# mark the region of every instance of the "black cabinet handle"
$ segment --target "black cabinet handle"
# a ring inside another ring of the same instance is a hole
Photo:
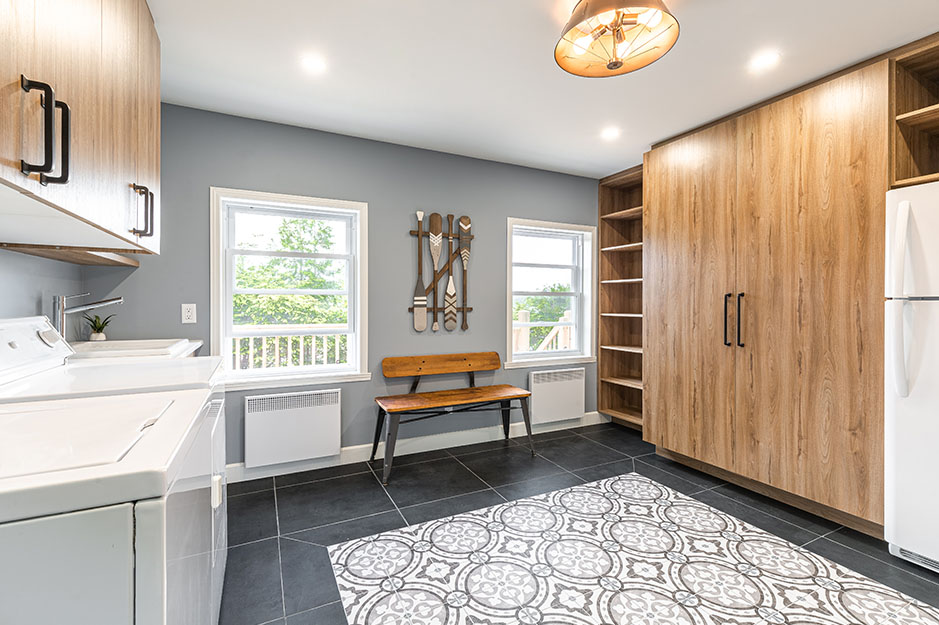
[[[148,190],[149,197],[148,212],[146,231],[146,233],[140,236],[147,237],[151,237],[154,235],[155,219],[155,196],[153,191]]]
[[[725,346],[732,346],[731,342],[728,335],[728,304],[733,295],[730,293],[726,293],[724,297],[724,311],[723,334],[723,341]]]
[[[129,231],[138,236],[149,236],[148,232],[151,228],[150,219],[151,215],[150,210],[150,199],[152,198],[152,194],[146,186],[134,184],[131,186],[137,194],[143,196],[145,205],[144,208],[144,228],[140,229],[134,228]]]
[[[21,159],[21,172],[27,176],[34,172],[47,173],[51,172],[53,168],[54,150],[55,97],[53,88],[50,84],[28,79],[25,75],[21,75],[21,88],[26,92],[38,89],[42,91],[41,105],[44,110],[43,121],[43,141],[44,159],[42,164],[31,164]]]
[[[40,173],[40,183],[44,185],[51,184],[67,184],[69,180],[70,162],[71,126],[70,121],[70,108],[65,102],[59,101],[55,101],[55,108],[60,110],[61,116],[61,167],[59,176],[49,176],[45,173]]]
[[[737,335],[736,342],[738,347],[745,347],[743,340],[743,327],[742,304],[745,294],[740,292],[737,296]]]

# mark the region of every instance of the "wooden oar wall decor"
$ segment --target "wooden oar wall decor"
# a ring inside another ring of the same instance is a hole
[[[439,315],[443,315],[443,327],[449,331],[456,331],[458,315],[462,316],[461,330],[469,330],[468,313],[474,310],[467,305],[468,282],[468,272],[471,242],[474,237],[471,233],[471,222],[469,217],[461,216],[455,230],[454,215],[447,215],[446,231],[444,231],[443,217],[438,213],[432,213],[429,218],[429,228],[424,228],[422,211],[417,211],[418,225],[416,230],[411,230],[410,234],[418,239],[418,261],[417,282],[413,298],[413,305],[407,309],[413,314],[414,331],[423,332],[429,324],[434,332],[440,330]],[[423,246],[426,237],[433,267],[430,283],[425,285],[423,277],[424,262]],[[458,302],[457,279],[460,283],[462,300]],[[438,295],[438,288],[444,291],[443,303]],[[431,324],[427,323],[427,314],[431,315]],[[446,252],[444,252],[444,239],[446,239]]]

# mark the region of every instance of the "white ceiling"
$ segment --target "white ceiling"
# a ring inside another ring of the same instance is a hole
[[[556,66],[552,51],[574,0],[149,0],[163,47],[163,100],[171,103],[424,148],[599,178],[640,162],[642,154],[653,143],[939,29],[939,3],[935,0],[665,0],[681,24],[681,35],[674,49],[660,61],[634,74],[608,79],[586,79],[570,76]],[[777,47],[783,56],[779,66],[763,76],[750,75],[746,65],[755,51]],[[312,77],[299,66],[302,53],[323,54],[329,66],[324,74]],[[601,141],[600,131],[611,124],[623,128],[619,140]]]

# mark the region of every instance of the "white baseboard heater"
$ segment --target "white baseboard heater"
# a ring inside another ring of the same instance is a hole
[[[340,454],[341,447],[341,428],[340,389],[253,396],[245,397],[245,467],[249,468],[311,459]]]
[[[573,368],[545,371],[535,371],[529,373],[529,389],[531,393],[531,419],[534,424],[581,418],[585,413],[585,368]]]

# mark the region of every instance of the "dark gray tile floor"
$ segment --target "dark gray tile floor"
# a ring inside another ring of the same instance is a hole
[[[889,555],[885,543],[662,458],[632,429],[606,424],[537,435],[535,458],[519,439],[484,443],[397,458],[389,487],[383,488],[376,473],[382,462],[353,464],[234,484],[229,488],[229,555],[220,625],[346,625],[325,547],[380,532],[635,471],[939,608],[939,576]]]

